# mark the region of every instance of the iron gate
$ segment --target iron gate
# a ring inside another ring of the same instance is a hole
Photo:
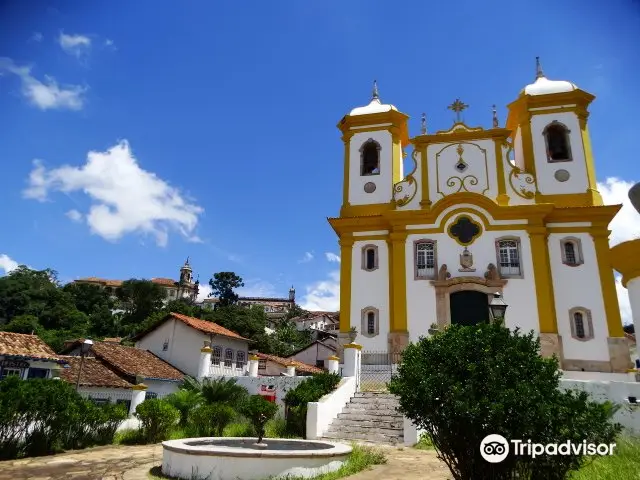
[[[360,377],[360,391],[387,391],[387,386],[392,377],[397,371],[397,367],[400,362],[401,354],[397,353],[366,351],[362,351]]]

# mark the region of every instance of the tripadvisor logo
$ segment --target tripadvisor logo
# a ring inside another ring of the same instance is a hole
[[[484,438],[480,444],[480,452],[482,457],[489,463],[500,463],[509,455],[510,451],[515,455],[522,456],[529,456],[532,458],[543,455],[587,455],[591,456],[598,455],[613,455],[616,444],[595,444],[584,441],[580,443],[575,443],[568,441],[561,443],[552,443],[546,444],[534,443],[530,440],[525,441],[516,439],[509,441],[502,436],[497,434],[491,434]]]

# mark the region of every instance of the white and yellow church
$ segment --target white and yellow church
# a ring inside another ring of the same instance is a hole
[[[608,226],[621,206],[604,206],[597,186],[588,128],[589,105],[595,97],[567,81],[546,79],[538,60],[535,82],[522,89],[516,100],[509,104],[506,126],[500,126],[494,110],[493,128],[470,127],[461,120],[461,112],[468,106],[458,99],[449,107],[458,116],[451,129],[428,133],[423,114],[421,134],[410,139],[407,115],[380,100],[375,83],[371,103],[353,110],[338,123],[344,145],[344,188],[340,217],[328,219],[338,236],[341,249],[340,312],[340,344],[348,343],[349,333],[355,326],[358,342],[365,351],[400,352],[407,344],[427,335],[433,323],[441,329],[450,324],[473,324],[489,320],[491,302],[497,292],[508,306],[504,320],[507,326],[540,335],[543,355],[557,354],[563,370],[602,372],[626,372],[630,365],[629,349],[623,332],[608,244]],[[413,167],[408,174],[403,173],[403,160],[409,147]]]

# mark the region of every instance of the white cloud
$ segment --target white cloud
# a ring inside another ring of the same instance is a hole
[[[606,179],[604,183],[598,183],[597,187],[602,196],[604,203],[609,205],[614,204],[622,204],[623,206],[609,226],[609,228],[612,232],[609,240],[611,246],[629,240],[640,237],[640,216],[633,206],[628,196],[629,189],[633,186],[634,182],[629,182],[614,177]]]
[[[340,298],[340,274],[338,270],[331,272],[326,280],[316,282],[306,288],[306,293],[300,301],[300,305],[303,309],[313,311],[338,311]]]
[[[616,275],[616,290],[623,324],[629,324],[633,322],[630,303],[627,289],[622,285],[622,280],[620,275]]]
[[[81,213],[77,210],[73,209],[66,213],[66,216],[75,222],[81,222],[83,217]]]
[[[58,38],[58,43],[65,52],[78,58],[82,57],[84,55],[88,54],[91,47],[91,40],[88,36],[76,34],[77,35],[68,35],[61,32]]]
[[[244,281],[245,286],[236,290],[236,292],[239,296],[248,297],[279,297],[275,287],[272,283],[259,279],[249,279]]]
[[[339,256],[335,254],[330,252],[326,252],[325,254],[327,261],[331,262],[340,263],[341,260]]]
[[[166,246],[170,229],[174,229],[190,241],[198,238],[194,232],[203,209],[182,196],[178,190],[152,173],[141,168],[134,157],[128,143],[125,139],[104,152],[90,151],[86,163],[80,167],[66,165],[49,170],[38,160],[34,160],[34,168],[29,175],[28,186],[22,194],[27,198],[45,201],[49,193],[58,191],[63,193],[82,192],[93,202],[85,216],[91,231],[109,241],[115,241],[127,234],[138,234],[153,235],[158,246]]]
[[[307,263],[313,260],[314,256],[313,253],[309,252],[305,252],[305,253],[302,259],[299,260],[298,263]]]
[[[57,109],[82,110],[84,103],[84,96],[88,88],[76,85],[59,86],[54,78],[45,75],[43,83],[31,75],[31,66],[17,66],[12,59],[4,57],[0,57],[0,75],[3,71],[17,75],[21,80],[23,96],[33,105],[42,110]]]
[[[196,302],[201,302],[207,298],[209,298],[209,295],[212,291],[211,287],[208,285],[208,281],[204,283],[199,285],[199,291]]]
[[[44,37],[42,33],[38,32],[34,32],[30,38],[30,41],[38,43],[42,41]]]
[[[0,254],[0,270],[3,270],[5,274],[7,274],[16,269],[19,265],[15,260],[11,259],[8,255],[4,254]]]

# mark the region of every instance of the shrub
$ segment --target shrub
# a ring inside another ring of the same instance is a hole
[[[190,431],[194,432],[196,436],[201,436],[206,437],[211,436],[215,436],[219,437],[223,435],[224,428],[231,423],[233,419],[237,416],[237,412],[230,406],[223,403],[215,404],[203,404],[193,410],[191,416]]]
[[[291,434],[303,437],[306,437],[306,422],[307,406],[308,402],[316,402],[325,395],[333,391],[339,384],[341,377],[337,374],[324,372],[312,376],[302,382],[296,387],[287,393],[284,400],[287,407],[287,431]]]
[[[523,336],[518,330],[512,331],[497,323],[472,326],[452,326],[439,334],[410,345],[404,351],[398,373],[390,382],[389,391],[399,396],[400,411],[426,431],[440,459],[445,462],[456,480],[481,479],[541,479],[550,480],[566,478],[569,471],[578,469],[583,461],[582,457],[561,455],[532,457],[509,455],[502,463],[490,464],[481,457],[479,446],[484,437],[490,434],[499,434],[508,439],[521,439],[543,444],[585,440],[589,443],[611,443],[622,428],[609,422],[614,410],[611,404],[599,404],[589,400],[587,394],[560,390],[557,359],[547,359],[539,356],[540,341],[532,333]]]
[[[166,401],[179,411],[180,416],[179,420],[179,424],[182,428],[187,426],[190,412],[201,402],[201,397],[196,390],[180,389],[164,398]]]
[[[171,430],[176,424],[179,419],[180,415],[178,410],[163,399],[150,399],[143,402],[137,406],[135,414],[140,421],[144,439],[148,443],[156,443],[164,440],[168,437]]]
[[[265,424],[274,417],[277,412],[278,408],[276,404],[268,401],[260,395],[250,395],[243,405],[242,413],[252,422],[258,438],[258,443],[260,443],[265,434]]]
[[[183,383],[182,389],[197,392],[201,397],[203,401],[210,404],[223,403],[239,408],[248,395],[248,390],[244,387],[237,384],[237,380],[233,378],[204,378],[201,382],[188,376]]]

